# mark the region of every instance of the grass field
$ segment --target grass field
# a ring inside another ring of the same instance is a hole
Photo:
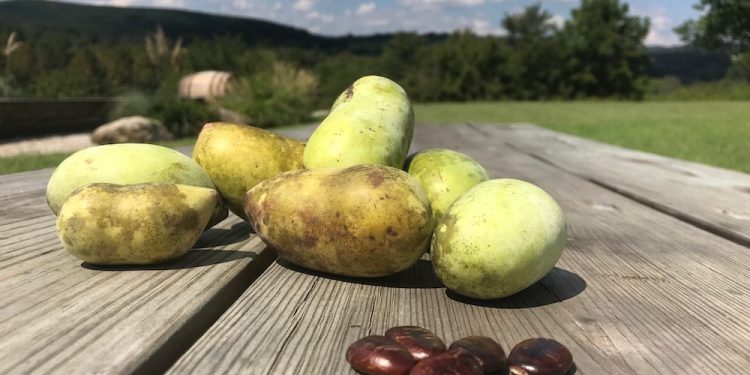
[[[58,165],[62,161],[70,154],[64,153],[55,153],[57,154],[37,155],[21,155],[17,156],[0,158],[0,174],[6,174],[34,170]]]
[[[471,122],[494,123],[525,122],[613,144],[746,172],[750,172],[750,101],[695,101],[683,102],[661,101],[633,102],[595,101],[569,102],[492,102],[421,104],[414,105],[418,123],[450,123]],[[0,174],[56,166],[66,154],[45,156],[28,156],[0,159]],[[172,146],[190,143],[189,139],[167,145]]]
[[[55,153],[57,154],[37,155],[22,155],[11,157],[0,158],[0,175],[5,174],[21,172],[57,166],[62,161],[72,153]],[[194,143],[195,138],[185,138],[161,143],[159,144],[169,147],[175,147],[187,145]]]
[[[469,122],[494,123],[523,122],[532,123],[556,130],[626,147],[746,172],[750,172],[750,101],[692,101],[688,102],[654,101],[641,102],[587,101],[571,102],[516,102],[419,104],[415,106],[417,121],[423,123],[446,123]]]

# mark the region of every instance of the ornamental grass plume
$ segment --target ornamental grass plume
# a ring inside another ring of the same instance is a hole
[[[178,70],[181,56],[185,51],[182,45],[182,38],[178,39],[171,51],[169,47],[169,41],[160,25],[157,28],[153,35],[147,35],[145,39],[146,52],[150,62],[154,65],[159,66],[163,66],[168,61],[173,70]]]
[[[3,50],[3,55],[5,58],[5,77],[9,76],[10,70],[10,58],[12,54],[20,48],[24,43],[16,40],[17,33],[14,30],[9,36],[7,40],[6,44]]]

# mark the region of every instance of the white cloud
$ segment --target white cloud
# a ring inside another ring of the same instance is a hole
[[[644,42],[646,45],[653,46],[673,46],[681,44],[681,41],[673,29],[675,25],[671,18],[667,16],[668,13],[665,8],[659,7],[646,9],[633,8],[633,14],[644,17],[648,17],[650,20],[650,27],[649,32]]]
[[[550,23],[558,27],[558,28],[562,28],[564,25],[566,20],[565,17],[558,14],[555,14],[550,18],[549,23]]]
[[[384,18],[378,18],[374,19],[369,19],[364,21],[365,25],[372,27],[382,27],[387,25],[391,22],[388,19]]]
[[[373,2],[367,2],[369,3],[364,3],[360,4],[356,12],[359,15],[365,15],[370,13],[376,8],[376,4]]]
[[[296,10],[304,11],[308,11],[312,9],[314,7],[316,0],[298,0],[294,3],[293,8]]]
[[[467,28],[471,30],[478,35],[486,36],[487,35],[501,35],[505,34],[505,30],[504,30],[498,26],[496,26],[491,22],[484,19],[472,19],[467,22],[465,21],[463,22],[467,24]]]
[[[135,4],[133,0],[91,0],[93,1],[88,1],[89,4],[98,5],[103,5],[119,7],[127,7]]]
[[[171,8],[182,7],[185,5],[183,0],[154,0],[152,5],[159,7],[167,7]]]
[[[335,16],[330,14],[326,14],[320,13],[317,11],[312,11],[308,13],[304,16],[308,19],[313,20],[318,20],[324,23],[330,23],[334,21],[335,20]]]
[[[673,31],[673,23],[667,16],[660,15],[650,17],[651,21],[651,27],[644,44],[651,45],[675,45],[680,43],[679,39]]]
[[[249,10],[253,9],[253,5],[247,0],[234,0],[233,2],[233,6],[238,9],[245,10]]]
[[[474,6],[484,4],[486,0],[399,0],[402,5],[414,7],[431,7],[444,5],[449,6]]]
[[[482,35],[487,34],[491,28],[491,24],[488,21],[480,19],[475,19],[471,20],[471,29],[476,33]]]

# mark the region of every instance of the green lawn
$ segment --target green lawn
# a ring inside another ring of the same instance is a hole
[[[750,173],[750,102],[740,101],[691,101],[687,102],[659,101],[638,102],[590,101],[571,102],[490,102],[423,104],[414,105],[418,123],[449,123],[472,122],[495,123],[522,122],[533,123],[552,129],[623,146],[742,171]],[[48,156],[28,156],[0,159],[0,174],[56,166],[67,155],[61,154]],[[190,143],[192,139],[166,144],[173,146]]]
[[[536,124],[552,129],[627,147],[746,172],[750,172],[750,101],[692,101],[688,102],[654,101],[642,102],[578,101],[574,102],[496,102],[421,104],[415,106],[417,121],[421,123],[446,123],[469,122],[497,123],[524,122]]]
[[[0,174],[6,174],[27,171],[55,166],[71,154],[65,153],[57,153],[59,154],[37,155],[21,155],[17,156],[0,158]]]
[[[55,153],[57,154],[39,155],[22,155],[11,157],[0,158],[0,175],[5,174],[27,171],[57,166],[63,160],[68,157],[71,153]],[[185,138],[161,143],[159,144],[169,147],[175,147],[187,145],[194,143],[195,138]]]

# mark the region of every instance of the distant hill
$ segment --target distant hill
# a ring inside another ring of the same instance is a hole
[[[241,37],[248,45],[255,46],[294,47],[315,48],[332,52],[347,50],[357,53],[378,53],[386,41],[390,39],[390,35],[327,37],[313,34],[301,29],[263,20],[216,15],[180,10],[149,8],[129,8],[86,5],[36,0],[15,0],[11,1],[0,1],[0,33],[6,33],[13,30],[20,31],[28,40],[39,33],[52,31],[92,41],[125,40],[135,40],[142,41],[147,32],[152,32],[159,24],[169,37],[183,37],[188,43],[191,39],[224,36]]]
[[[659,77],[670,76],[677,77],[682,83],[690,83],[702,81],[710,81],[723,78],[727,71],[731,63],[729,55],[725,53],[699,50],[687,47],[674,47],[672,48],[649,48],[648,53],[651,59],[652,63],[646,73],[651,77]]]
[[[328,37],[314,34],[302,29],[258,19],[232,17],[178,10],[150,8],[128,8],[84,5],[36,0],[0,1],[0,36],[14,30],[20,31],[25,40],[30,40],[39,33],[51,32],[87,41],[133,41],[142,42],[145,35],[160,25],[170,38],[182,37],[187,42],[197,38],[206,39],[222,36],[239,37],[251,46],[288,47],[311,48],[330,53],[349,51],[356,54],[378,55],[386,43],[394,34],[382,34],[367,36]],[[700,51],[683,47],[671,48],[648,48],[652,63],[647,73],[652,77],[675,76],[685,83],[718,79],[723,77],[730,63],[728,55],[720,53]],[[448,36],[444,34],[431,34],[426,37],[432,41],[440,41]]]

